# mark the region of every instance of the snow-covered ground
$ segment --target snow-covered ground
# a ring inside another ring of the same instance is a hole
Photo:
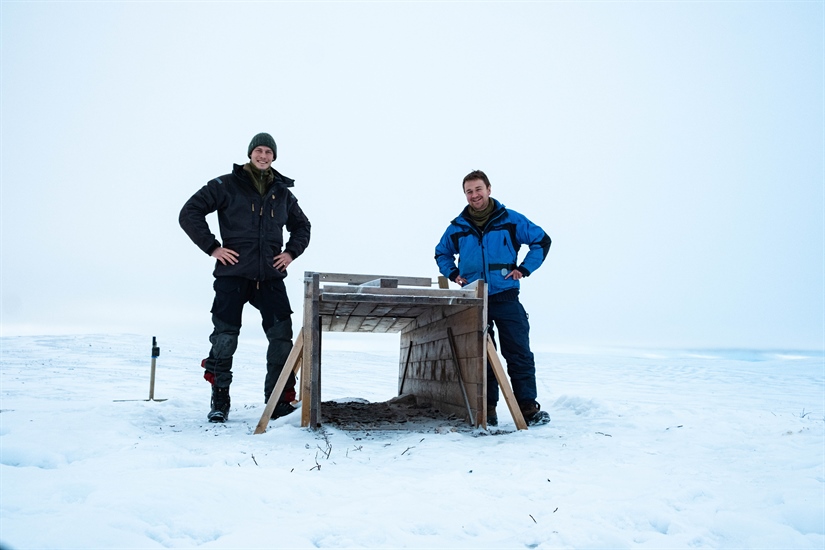
[[[168,400],[148,403],[151,337],[128,335],[2,337],[0,387],[0,544],[5,548],[310,548],[314,547],[499,548],[825,548],[825,363],[821,353],[701,352],[610,350],[573,353],[537,353],[540,400],[553,419],[547,426],[517,433],[501,402],[499,432],[399,429],[364,434],[326,427],[318,431],[299,428],[299,414],[273,421],[265,435],[251,435],[263,409],[262,395],[264,344],[257,340],[242,341],[237,353],[230,422],[218,426],[205,421],[210,394],[198,363],[206,351],[206,341],[169,341],[160,336],[155,398]],[[397,387],[397,351],[325,349],[323,399],[355,397],[381,402],[393,396]]]

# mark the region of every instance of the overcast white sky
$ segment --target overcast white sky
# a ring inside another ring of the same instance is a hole
[[[2,334],[106,331],[206,338],[211,328],[212,262],[187,239],[176,221],[180,207],[205,182],[245,161],[248,141],[256,132],[271,132],[278,144],[277,170],[296,179],[295,193],[314,226],[311,246],[291,267],[287,282],[299,327],[304,270],[437,277],[432,250],[450,220],[464,207],[460,179],[477,167],[490,175],[494,197],[541,225],[554,240],[547,262],[523,284],[522,298],[531,318],[533,346],[622,345],[823,349],[825,308],[825,91],[824,87],[825,15],[822,2],[5,2],[1,7],[2,163]],[[255,311],[246,315],[246,334],[261,332]]]

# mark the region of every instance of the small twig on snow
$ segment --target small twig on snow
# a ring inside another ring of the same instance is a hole
[[[317,446],[320,451],[324,454],[326,459],[328,460],[330,456],[332,449],[332,445],[329,440],[327,433],[323,431],[323,438],[325,442],[326,449],[322,449],[320,445]],[[316,456],[317,458],[317,453]]]
[[[319,444],[318,449],[324,455],[326,459],[329,459],[330,453],[331,455],[332,446],[328,445],[326,449],[322,449]]]

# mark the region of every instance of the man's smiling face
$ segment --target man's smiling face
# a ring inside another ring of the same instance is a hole
[[[467,180],[463,185],[466,199],[471,208],[478,211],[484,210],[488,206],[491,192],[491,188],[487,186],[483,180],[479,179]]]

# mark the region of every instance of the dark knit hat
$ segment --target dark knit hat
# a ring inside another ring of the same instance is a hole
[[[276,144],[274,140],[270,134],[266,133],[259,133],[253,137],[249,145],[248,150],[248,157],[251,158],[251,154],[254,149],[259,146],[263,146],[268,147],[273,151],[273,158],[277,158],[277,151]]]

